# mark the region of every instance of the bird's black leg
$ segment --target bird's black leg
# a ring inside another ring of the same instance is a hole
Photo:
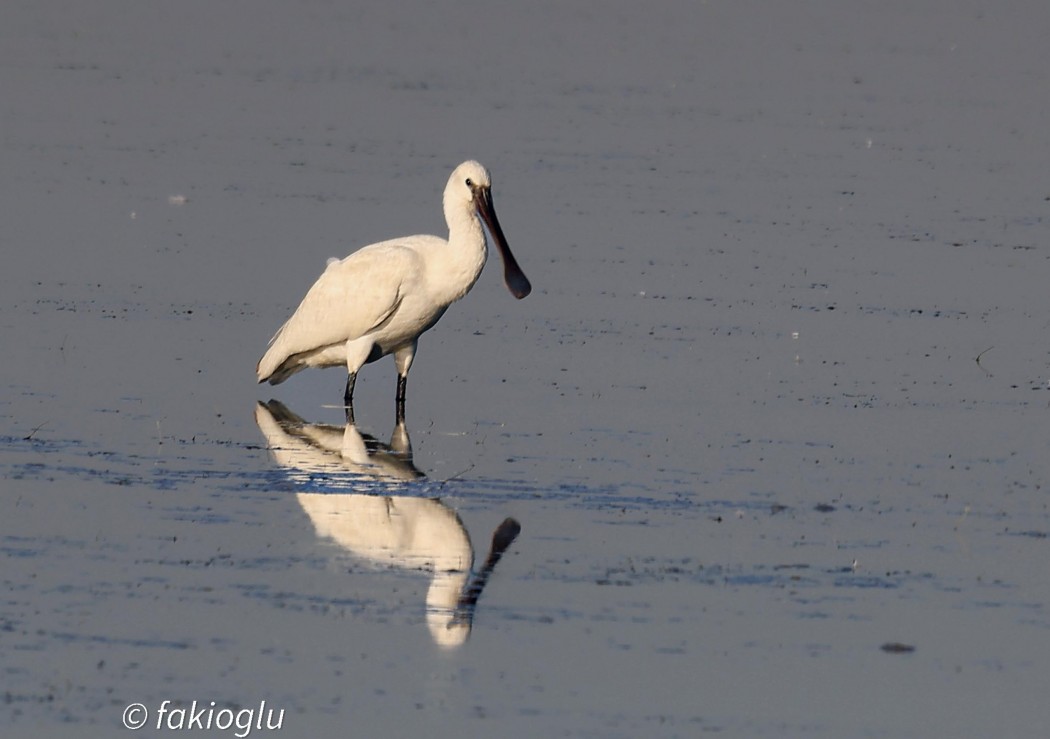
[[[405,402],[407,383],[407,375],[399,375],[398,376],[396,398],[396,424],[402,424],[405,420]]]
[[[344,392],[344,403],[346,422],[350,424],[354,424],[353,399],[353,394],[356,381],[356,372],[351,372],[348,375]]]

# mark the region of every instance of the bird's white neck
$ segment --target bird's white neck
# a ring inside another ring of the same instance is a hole
[[[482,226],[472,207],[462,207],[448,208],[446,214],[449,230],[448,243],[435,266],[441,272],[439,283],[448,289],[448,304],[464,296],[476,282],[483,268],[487,258],[487,247],[485,234]]]

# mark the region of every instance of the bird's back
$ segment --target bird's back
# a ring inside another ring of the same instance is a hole
[[[339,261],[332,262],[309,290],[294,313],[272,338],[268,349],[257,365],[258,380],[276,384],[306,366],[332,366],[342,361],[338,349],[348,341],[362,336],[384,323],[399,306],[404,294],[417,287],[425,278],[424,260],[418,249],[421,239],[439,240],[434,237],[410,237],[375,244],[364,248]],[[309,354],[317,363],[303,364]]]

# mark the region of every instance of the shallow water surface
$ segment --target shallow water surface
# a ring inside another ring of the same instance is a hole
[[[243,732],[225,719],[283,715],[280,731],[252,723],[251,735],[312,736],[1040,736],[1049,721],[1050,610],[1047,411],[1050,385],[1045,112],[1050,108],[1044,10],[1022,3],[909,7],[673,2],[642,13],[632,4],[361,8],[319,2],[202,4],[12,4],[2,25],[5,269],[0,276],[0,333],[7,348],[0,405],[0,544],[5,560],[0,621],[4,736],[108,737],[123,734],[131,705],[146,711],[142,734]],[[440,192],[453,165],[474,156],[493,171],[495,209],[535,292],[520,303],[506,294],[495,258],[472,292],[423,337],[409,382],[407,424],[395,425],[392,361],[366,366],[357,383],[356,424],[344,422],[340,371],[306,372],[275,388],[254,385],[253,368],[267,341],[332,256],[399,233],[441,232]],[[211,728],[180,726],[196,703],[217,721]]]

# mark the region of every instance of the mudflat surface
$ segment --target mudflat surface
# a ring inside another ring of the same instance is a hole
[[[788,3],[538,3],[515,9],[477,2],[358,8],[327,2],[106,2],[7,3],[0,12],[0,194],[4,267],[0,274],[0,553],[1,733],[5,736],[122,737],[129,705],[142,704],[147,737],[181,730],[241,736],[896,737],[1042,736],[1050,722],[1050,591],[1048,274],[1050,59],[1044,5]],[[502,287],[496,255],[474,290],[422,339],[409,384],[407,429],[393,428],[394,369],[389,359],[365,368],[357,385],[357,427],[342,423],[340,371],[305,373],[276,388],[256,386],[252,370],[267,341],[330,258],[393,235],[443,232],[439,195],[453,166],[473,157],[490,167],[499,219],[535,291],[519,303]],[[212,728],[188,727],[193,705],[211,710]]]

